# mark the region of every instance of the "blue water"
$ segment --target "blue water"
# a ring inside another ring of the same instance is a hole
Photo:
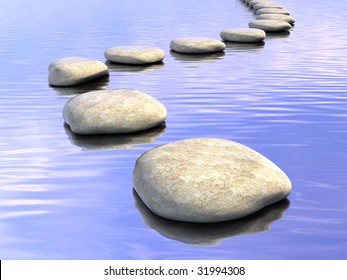
[[[0,8],[0,225],[0,259],[347,259],[347,44],[345,28],[347,21],[347,1],[318,1],[278,0],[298,22],[288,33],[268,35],[263,45],[228,44],[224,54],[194,57],[170,53],[169,42],[178,36],[205,36],[219,39],[220,30],[245,26],[255,18],[251,10],[240,0],[203,1],[199,0],[146,0],[130,1],[110,0],[44,1],[2,0]],[[136,159],[144,152],[163,143],[200,136],[225,138],[242,143],[262,153],[286,172],[293,184],[293,191],[288,199],[244,219],[221,224],[201,225],[172,222],[152,215],[132,192],[132,172]],[[160,100],[169,110],[166,127],[132,136],[84,138],[75,136],[64,126],[61,110],[71,96],[90,90],[103,88],[134,88],[146,92]],[[60,57],[79,56],[104,61],[104,50],[119,45],[156,45],[166,52],[164,64],[147,67],[123,67],[111,65],[110,78],[71,89],[49,88],[47,81],[49,63]]]

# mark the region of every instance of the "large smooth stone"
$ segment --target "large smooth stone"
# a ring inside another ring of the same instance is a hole
[[[253,150],[241,144],[223,139],[215,138],[196,138],[175,142],[160,146],[145,153],[137,160],[133,173],[133,184],[136,191],[148,208],[158,215],[173,220],[192,222],[217,222],[231,220],[246,216],[287,197],[291,191],[291,182],[281,169],[265,157]]]
[[[114,63],[133,64],[149,64],[159,62],[163,60],[165,56],[164,51],[159,48],[139,46],[123,46],[121,47],[116,47],[108,49],[104,54],[105,58],[109,61]]]
[[[98,134],[127,133],[145,130],[160,124],[166,119],[167,111],[162,103],[147,94],[140,91],[128,89],[120,89],[116,90],[104,90],[88,92],[77,96],[69,100],[63,110],[63,116],[65,121],[74,133],[83,135]]]
[[[256,3],[253,7],[252,5],[253,10],[257,11],[258,10],[264,8],[269,8],[282,9],[282,6],[275,3],[261,3],[257,4]]]
[[[292,26],[288,23],[283,21],[275,20],[256,20],[249,23],[249,25],[250,28],[256,28],[264,30],[266,32],[276,32],[289,30],[291,27]]]
[[[233,29],[223,30],[220,34],[221,38],[226,41],[237,42],[243,42],[247,43],[258,42],[264,40],[266,36],[266,34],[263,30],[252,28],[236,28],[238,29]]]
[[[56,60],[49,65],[49,69],[48,81],[50,85],[55,86],[71,86],[76,85],[87,82],[100,77],[108,75],[109,73],[108,67],[102,62],[85,58],[75,57],[67,57]]]
[[[268,14],[283,14],[288,15],[290,14],[288,10],[272,8],[263,8],[261,9],[260,9],[255,12],[257,14],[255,15]]]
[[[276,14],[261,14],[263,15],[258,15],[256,18],[256,20],[278,20],[288,22],[289,24],[293,24],[295,23],[295,19],[292,17],[288,15]]]
[[[171,41],[170,46],[171,50],[172,50],[179,53],[188,53],[192,54],[195,53],[210,53],[214,52],[223,51],[225,48],[225,44],[222,42],[218,40],[209,38],[201,37],[181,37],[183,38],[178,38]]]
[[[248,0],[248,5],[252,7],[257,4],[276,4],[272,1],[268,0],[250,0],[249,2]]]

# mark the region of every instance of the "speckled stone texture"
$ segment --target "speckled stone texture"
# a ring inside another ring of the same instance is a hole
[[[279,14],[261,14],[263,15],[258,15],[256,18],[256,20],[278,20],[288,22],[289,24],[293,24],[295,23],[295,19],[292,16]]]
[[[256,20],[249,23],[249,25],[250,28],[256,28],[264,30],[266,32],[275,32],[286,31],[290,29],[291,27],[291,25],[287,22],[282,21],[278,20]]]
[[[282,6],[279,5],[275,3],[258,3],[260,4],[256,4],[252,6],[253,10],[256,10],[254,11],[264,8],[273,8],[282,9]]]
[[[235,42],[242,42],[247,43],[258,42],[264,40],[266,36],[266,34],[263,30],[252,28],[235,28],[237,29],[233,29],[223,30],[220,34],[221,38],[226,41]]]
[[[140,46],[123,46],[111,48],[106,51],[104,55],[107,60],[114,63],[133,64],[137,65],[142,64],[148,64],[155,63],[159,62],[163,60],[165,56],[165,52],[159,48]]]
[[[173,220],[192,222],[217,222],[231,220],[246,216],[287,197],[291,191],[291,182],[281,169],[265,157],[253,150],[241,144],[224,139],[214,138],[194,138],[167,144],[148,151],[138,158],[133,173],[133,184],[136,191],[148,208],[158,215]]]
[[[167,111],[163,104],[156,99],[140,91],[128,89],[120,89],[116,90],[104,90],[88,92],[77,96],[73,98],[64,106],[63,115],[65,121],[74,133],[83,135],[100,134],[125,133],[140,131],[145,130],[158,125],[165,121],[167,115]]]
[[[102,62],[85,58],[75,57],[67,57],[56,60],[49,65],[49,69],[48,81],[50,85],[55,86],[72,86],[87,82],[92,80],[103,76],[107,76],[109,73],[108,67]]]
[[[288,10],[272,8],[263,8],[261,9],[260,9],[255,12],[257,14],[255,15],[268,14],[284,14],[288,15],[290,14]]]
[[[181,38],[177,38],[171,41],[170,46],[171,50],[172,50],[179,53],[188,53],[193,54],[218,52],[219,51],[223,51],[225,48],[225,44],[222,42],[218,40],[204,37],[183,37]]]

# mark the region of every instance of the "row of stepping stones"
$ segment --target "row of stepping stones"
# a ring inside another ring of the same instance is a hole
[[[136,162],[133,174],[133,186],[139,196],[151,211],[162,217],[180,221],[205,223],[210,222],[218,222],[241,218],[283,199],[289,195],[292,188],[290,180],[283,171],[268,159],[252,149],[236,142],[218,138],[192,138],[163,145],[144,153]],[[129,89],[91,91],[75,96],[67,102],[63,109],[64,120],[74,133],[81,135],[120,134],[142,131],[158,126],[166,120],[167,110],[161,102],[141,91]],[[69,57],[56,60],[49,67],[49,84],[53,86],[73,86],[103,76],[109,75],[109,68],[103,62],[77,57]],[[127,47],[116,47],[106,50],[105,57],[110,62],[136,65],[155,63],[163,60],[166,54],[159,48],[125,46]],[[180,53],[206,53],[223,51],[226,46],[223,42],[209,38],[194,37],[171,40],[170,49]],[[226,30],[221,32],[221,37],[225,40],[240,42],[254,42],[265,39],[265,32],[271,31],[268,26],[277,26],[279,22],[269,19],[259,19],[249,24],[258,28]],[[280,6],[269,1],[245,1],[258,12],[265,9],[283,10]],[[280,23],[290,24],[280,20]]]

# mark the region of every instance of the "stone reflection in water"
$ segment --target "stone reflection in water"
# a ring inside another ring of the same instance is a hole
[[[179,53],[172,51],[170,51],[170,55],[177,61],[184,62],[212,62],[217,61],[221,59],[225,56],[225,53],[221,51],[219,52],[210,53],[206,54],[185,54]]]
[[[57,91],[58,94],[62,96],[67,95],[69,98],[75,95],[91,91],[100,90],[105,90],[109,84],[110,80],[109,76],[105,76],[95,80],[75,86],[67,87],[50,87],[54,90]]]
[[[160,137],[165,133],[166,129],[165,123],[150,129],[143,131],[135,133],[115,134],[91,135],[79,135],[74,133],[66,123],[64,123],[64,129],[70,140],[73,145],[80,147],[84,150],[88,151],[105,150],[122,150],[135,149],[139,146],[144,144],[148,144],[155,143],[156,138]]]
[[[213,223],[192,223],[175,221],[163,218],[151,212],[143,202],[134,189],[133,190],[133,194],[136,206],[143,218],[146,225],[154,229],[164,236],[171,239],[177,240],[184,243],[201,246],[218,246],[221,240],[229,237],[258,233],[270,230],[270,224],[282,217],[284,213],[289,207],[290,201],[286,199],[271,205],[253,214],[243,218],[227,222]]]
[[[165,65],[163,62],[155,63],[155,64],[135,65],[124,64],[112,63],[108,61],[104,63],[108,66],[110,72],[118,72],[137,73],[143,73],[152,71],[159,70],[163,69]]]
[[[234,51],[238,51],[243,52],[241,51],[249,52],[253,52],[261,50],[265,46],[265,42],[264,41],[258,42],[248,43],[230,42],[226,42],[225,40],[226,49],[230,49]],[[267,34],[266,36],[268,36]]]
[[[287,37],[292,33],[289,31],[283,31],[279,32],[268,32],[266,36],[266,39],[282,39]],[[291,30],[293,30],[293,25]]]

